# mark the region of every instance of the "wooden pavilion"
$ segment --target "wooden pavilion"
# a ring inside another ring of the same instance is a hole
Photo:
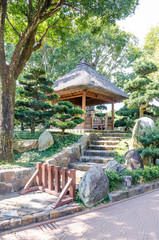
[[[104,118],[96,118],[93,111],[87,111],[82,117],[86,120],[80,127],[88,129],[102,129],[100,130],[109,129],[114,129],[114,103],[120,102],[128,97],[125,93],[104,77],[97,72],[92,69],[88,63],[83,59],[82,59],[78,65],[71,71],[55,81],[54,86],[55,93],[59,95],[60,97],[58,101],[71,101],[74,105],[79,106],[86,111],[86,107],[94,106],[101,104],[112,104],[112,113],[110,117],[106,113]]]

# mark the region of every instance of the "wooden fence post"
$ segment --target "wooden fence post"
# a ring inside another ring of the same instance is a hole
[[[76,185],[76,170],[74,169],[70,169],[70,178],[72,178],[72,183],[70,187],[70,198],[71,196],[74,200],[75,199]]]
[[[42,163],[40,162],[39,161],[36,165],[36,169],[38,170],[38,174],[36,180],[38,186],[42,186]]]
[[[48,176],[47,167],[47,163],[44,163],[42,166],[42,186],[43,188],[47,188],[48,185],[47,180],[47,174]]]
[[[48,167],[48,189],[52,191],[54,188],[54,174],[53,169],[54,171],[54,166],[50,164]]]
[[[63,190],[68,180],[68,168],[62,168],[62,190]]]
[[[62,169],[58,166],[55,166],[55,192],[59,193],[60,191],[60,169]]]

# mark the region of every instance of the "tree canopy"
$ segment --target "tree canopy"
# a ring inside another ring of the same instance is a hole
[[[150,74],[158,70],[158,69],[155,63],[149,60],[148,60],[141,58],[142,59],[137,59],[135,64],[134,65],[134,71],[137,75],[137,77],[131,81],[127,82],[125,85],[125,89],[131,93],[129,97],[129,99],[125,100],[126,104],[130,108],[140,107],[140,117],[143,117],[144,112],[149,105],[149,102],[154,98],[159,97],[159,90],[158,92],[159,87],[159,83],[158,79],[153,80],[149,78],[149,74]]]
[[[19,76],[32,53],[41,47],[45,38],[49,33],[52,37],[52,41],[61,42],[74,25],[74,22],[78,22],[84,27],[87,19],[91,16],[100,16],[104,24],[111,24],[118,20],[122,19],[135,12],[135,9],[138,4],[138,0],[120,0],[116,1],[92,0],[93,1],[85,0],[8,0],[10,1],[2,0],[0,2],[0,83],[0,113],[1,111],[0,120],[0,159],[6,161],[13,161],[13,140],[14,118],[14,109],[16,85],[15,81]],[[5,41],[8,42],[13,42],[15,45],[10,63],[6,61]],[[51,28],[52,32],[48,32]]]

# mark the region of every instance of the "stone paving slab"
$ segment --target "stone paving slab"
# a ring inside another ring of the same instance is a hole
[[[57,197],[47,193],[39,191],[35,191],[22,195],[21,196],[18,192],[10,193],[6,195],[1,195],[0,198],[0,232],[11,228],[27,225],[36,222],[44,221],[49,219],[53,219],[59,217],[71,214],[78,211],[82,210],[82,207],[75,203],[71,203],[55,209],[52,208],[53,203],[55,203],[57,199]]]

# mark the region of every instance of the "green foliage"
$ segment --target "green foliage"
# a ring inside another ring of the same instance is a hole
[[[154,98],[155,98],[159,97],[159,93],[158,88],[159,90],[159,84],[157,79],[152,80],[146,75],[148,75],[157,71],[157,65],[152,61],[150,61],[142,58],[135,61],[137,62],[134,65],[134,72],[140,75],[131,81],[127,82],[124,87],[128,92],[131,92],[129,99],[125,100],[125,102],[128,108],[133,108],[140,107],[140,117],[143,117],[143,114],[146,109],[149,105],[149,102]]]
[[[95,117],[105,117],[105,113],[95,113]]]
[[[153,165],[149,166],[145,166],[145,168],[144,169],[132,170],[125,170],[123,173],[119,174],[118,175],[117,171],[113,171],[109,172],[105,171],[105,172],[109,179],[109,192],[117,190],[122,187],[122,176],[127,175],[132,176],[132,185],[136,185],[142,183],[148,182],[149,181],[153,181],[159,178],[159,166],[156,166]]]
[[[109,180],[109,190],[110,192],[121,187],[122,181],[122,177],[119,175],[118,175],[116,171],[109,171],[111,172],[105,171],[106,174]]]
[[[58,96],[55,94],[53,94],[54,91],[52,87],[53,83],[44,76],[45,70],[40,68],[32,68],[29,73],[24,75],[22,80],[18,80],[22,87],[19,90],[19,95],[21,96],[20,100],[17,100],[15,104],[16,107],[15,112],[15,118],[18,119],[21,123],[25,123],[26,125],[30,127],[32,133],[36,132],[35,131],[35,126],[39,125],[40,123],[45,125],[52,115],[52,107],[49,103],[48,101],[58,99]]]
[[[145,59],[141,58],[139,59],[137,59],[136,62],[135,61],[133,68],[134,66],[134,72],[139,75],[144,76],[149,74],[158,70],[158,69],[155,63],[151,61],[145,61]]]
[[[63,135],[60,134],[56,132],[49,132],[52,134],[54,141],[54,143],[50,148],[43,151],[33,150],[22,153],[14,152],[14,155],[15,161],[11,164],[16,165],[29,167],[30,166],[35,166],[36,162],[43,162],[48,158],[52,157],[53,155],[58,153],[62,151],[65,148],[73,144],[79,140],[82,136],[82,135],[67,133]],[[38,138],[42,132],[37,132],[34,134],[29,133],[28,131],[23,131],[25,132],[15,132],[14,136],[16,140],[17,139],[38,139]]]
[[[95,107],[99,110],[104,111],[102,110],[107,110],[107,107],[104,105],[98,105]]]
[[[73,69],[78,63],[82,55],[84,55],[86,60],[91,66],[95,70],[99,72],[103,75],[109,79],[114,81],[118,86],[123,87],[123,82],[131,77],[127,78],[128,73],[124,70],[130,67],[136,58],[141,56],[140,49],[137,49],[136,43],[137,41],[135,37],[119,29],[118,25],[109,26],[105,26],[102,21],[99,17],[97,18],[88,18],[86,22],[87,28],[81,28],[81,24],[76,26],[76,31],[71,33],[69,38],[66,39],[65,43],[62,43],[62,47],[58,45],[53,47],[46,45],[37,52],[33,54],[28,64],[29,65],[41,63],[43,63],[48,73],[51,78],[56,79],[67,73]],[[94,26],[98,27],[98,31],[94,33]]]
[[[80,124],[84,121],[80,116],[84,113],[84,112],[81,108],[77,107],[74,106],[71,102],[67,101],[60,101],[55,105],[53,107],[54,116],[53,114],[54,120],[51,121],[51,124],[56,127],[61,129],[62,130],[62,134],[64,134],[64,131],[67,129],[71,129],[75,128],[78,124]],[[79,116],[77,115],[81,115]]]
[[[124,130],[127,131],[131,129],[134,125],[136,119],[139,118],[139,108],[128,109],[126,105],[125,104],[122,108],[115,112],[115,115],[117,119],[115,121],[115,127],[124,127]]]
[[[129,147],[131,139],[131,134],[128,134],[120,141],[115,149],[115,155],[114,160],[115,160],[120,163],[123,164],[125,161],[125,155],[126,153],[129,149]]]
[[[143,149],[139,149],[140,154],[141,152],[142,157],[148,157],[155,165],[156,163],[156,159],[159,158],[159,128],[158,121],[155,125],[155,127],[151,129],[149,128],[146,129],[146,134],[144,136],[140,135],[139,137],[139,141],[144,147]]]

